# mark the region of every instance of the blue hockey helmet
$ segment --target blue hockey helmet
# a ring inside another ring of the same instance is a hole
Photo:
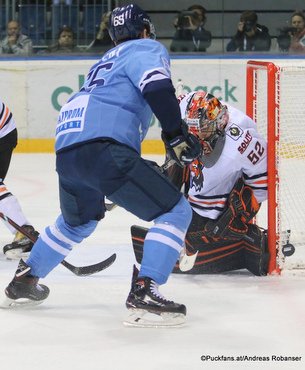
[[[156,39],[155,30],[153,25],[149,16],[138,5],[134,4],[131,4],[123,7],[118,7],[113,10],[111,14],[110,22],[108,30],[111,38],[115,44],[123,41],[133,39],[137,39],[140,35],[143,30],[146,29],[151,39]]]

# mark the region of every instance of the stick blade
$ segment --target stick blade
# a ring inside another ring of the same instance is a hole
[[[198,253],[198,251],[195,253],[191,255],[187,255],[185,249],[183,249],[179,260],[179,267],[182,272],[185,272],[191,270],[194,266]]]
[[[70,270],[72,272],[77,276],[88,276],[99,272],[102,271],[112,265],[116,259],[116,255],[115,253],[105,260],[93,265],[83,266],[78,267],[72,265],[65,260],[61,262],[63,266]]]

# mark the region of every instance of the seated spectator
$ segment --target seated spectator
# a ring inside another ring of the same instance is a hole
[[[22,56],[27,56],[33,54],[33,47],[31,39],[28,36],[21,34],[20,27],[19,23],[14,20],[8,22],[7,27],[7,36],[0,41],[0,54],[12,54]]]
[[[98,32],[95,39],[93,40],[89,46],[88,45],[87,51],[92,52],[105,52],[114,46],[108,31],[109,17],[110,19],[111,12],[107,12],[102,15],[101,21]]]
[[[278,44],[281,51],[288,51],[294,53],[305,53],[305,14],[301,11],[295,11],[291,17],[291,27],[285,27],[280,30],[280,34],[278,37]]]
[[[69,27],[65,26],[63,26],[60,30],[58,34],[57,42],[46,49],[44,52],[59,54],[64,54],[77,53],[81,51],[76,45],[76,43],[73,30]]]
[[[257,24],[257,14],[253,11],[244,11],[240,17],[240,21],[238,24],[237,31],[228,44],[226,48],[227,51],[269,51],[271,46],[271,39],[268,28],[265,26]]]
[[[204,28],[206,20],[206,9],[200,5],[193,5],[188,8],[187,11],[182,11],[176,19],[174,25],[176,29],[170,48],[171,51],[176,52],[205,52],[207,48],[211,45],[211,33]]]

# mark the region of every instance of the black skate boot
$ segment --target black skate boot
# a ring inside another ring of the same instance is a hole
[[[146,277],[142,277],[138,278],[138,270],[134,265],[134,272],[133,274],[131,290],[126,301],[126,307],[131,313],[127,320],[123,323],[130,326],[151,327],[159,327],[172,326],[174,327],[182,325],[185,321],[186,309],[185,305],[176,303],[168,300],[159,293],[158,288],[158,284],[150,278]],[[149,315],[151,319],[148,319]]]
[[[10,244],[5,245],[3,248],[3,252],[8,259],[18,259],[22,258],[27,257],[30,252],[32,248],[34,243],[27,237],[20,232],[18,231],[15,236],[14,241]],[[38,238],[39,234],[31,225],[24,225],[23,228],[36,239]]]
[[[49,289],[46,285],[38,284],[39,278],[35,277],[30,274],[31,268],[21,259],[18,266],[17,270],[13,279],[10,283],[5,290],[5,292],[7,299],[2,305],[3,308],[10,308],[22,306],[27,306],[36,305],[41,303],[48,297],[49,293]]]

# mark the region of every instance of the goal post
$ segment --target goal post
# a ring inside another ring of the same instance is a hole
[[[277,131],[277,121],[276,117],[277,105],[276,88],[277,82],[276,80],[277,68],[272,62],[249,61],[247,64],[247,82],[246,105],[246,112],[258,125],[258,130],[264,135],[268,142],[267,152],[268,168],[268,208],[267,215],[268,219],[266,223],[268,230],[268,245],[270,256],[268,273],[279,272],[279,265],[277,262],[277,252],[279,249],[279,239],[277,223],[278,216],[277,199],[276,192],[278,185],[278,181],[276,161],[276,141],[278,140]],[[265,114],[265,121],[262,119],[258,122],[259,117]],[[257,109],[263,110],[260,115],[258,114]],[[258,100],[260,97],[259,93],[261,93],[262,99]],[[260,90],[265,88],[265,91]],[[263,101],[264,98],[268,100]]]
[[[267,153],[268,169],[268,197],[264,210],[259,212],[256,222],[260,226],[268,228],[268,246],[270,254],[270,259],[268,273],[279,273],[287,268],[292,269],[297,269],[305,267],[305,224],[305,200],[303,188],[305,181],[305,68],[298,66],[278,66],[271,62],[257,61],[247,61],[246,102],[246,112],[257,124],[258,131],[266,138],[268,145]],[[295,248],[294,256],[287,257]]]

